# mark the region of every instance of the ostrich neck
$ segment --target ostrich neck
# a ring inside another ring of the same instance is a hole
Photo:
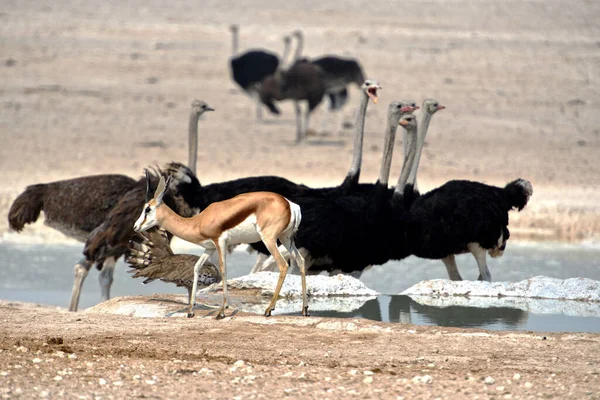
[[[239,38],[238,31],[236,30],[232,30],[232,57],[234,57],[238,54],[239,48]]]
[[[385,133],[382,162],[378,182],[383,185],[387,187],[389,179],[390,172],[395,141],[397,129],[397,122],[394,124],[392,120],[388,120]]]
[[[200,235],[199,230],[200,221],[197,221],[197,217],[187,218],[181,217],[166,205],[163,203],[156,209],[156,216],[158,225],[179,238],[197,244],[206,239]]]
[[[353,150],[353,156],[352,163],[346,178],[346,181],[358,182],[360,175],[361,164],[362,160],[363,144],[364,128],[366,111],[369,99],[368,94],[363,94],[355,119],[355,126]]]
[[[424,112],[418,126],[417,133],[416,154],[413,166],[411,168],[407,183],[412,184],[416,192],[418,190],[417,183],[417,173],[422,152],[424,145],[427,132],[433,113]]]
[[[416,154],[417,150],[416,141],[417,130],[411,129],[408,133],[407,137],[407,141],[405,144],[405,148],[408,148],[408,153],[405,157],[401,173],[399,177],[396,185],[394,189],[394,195],[403,195],[405,187],[407,183],[408,177],[416,158]]]
[[[284,42],[284,47],[283,54],[281,58],[280,69],[288,64],[287,61],[288,58],[290,53],[290,42],[288,41],[286,42]]]
[[[297,38],[297,45],[293,58],[292,63],[293,63],[298,60],[302,56],[303,46],[303,37],[304,36],[300,35]]]
[[[192,111],[190,115],[189,122],[189,129],[188,146],[189,150],[188,159],[188,164],[193,173],[196,174],[197,151],[198,149],[198,127],[199,113]]]

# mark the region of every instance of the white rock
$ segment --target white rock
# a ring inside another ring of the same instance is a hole
[[[529,389],[533,387],[533,384],[530,382],[526,382],[524,385],[525,388]]]
[[[366,370],[362,373],[365,375],[374,375],[374,372],[370,370]]]
[[[515,373],[513,377],[514,382],[515,381],[519,381],[521,378],[521,374],[517,373]]]
[[[490,376],[489,376],[485,378],[484,383],[488,385],[491,385],[495,383],[495,379]]]
[[[363,383],[369,384],[373,382],[373,378],[372,376],[368,376],[364,378]]]
[[[100,386],[101,385],[106,385],[107,381],[105,379],[101,378],[100,378],[98,382]]]
[[[538,276],[527,280],[515,282],[452,281],[445,279],[422,281],[401,293],[408,295],[415,301],[421,304],[439,307],[458,306],[464,306],[484,308],[495,307],[507,307],[521,309],[539,314],[559,314],[577,316],[596,317],[600,316],[600,282],[586,278],[571,278],[565,280],[542,276]]]
[[[35,358],[31,361],[34,363],[40,363],[43,361],[39,358]]]

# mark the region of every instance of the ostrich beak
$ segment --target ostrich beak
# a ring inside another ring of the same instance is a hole
[[[437,110],[442,110],[446,108],[446,107],[442,105],[438,105]]]
[[[374,104],[378,104],[377,90],[382,88],[379,86],[372,86],[368,88],[366,93],[373,102]]]
[[[405,120],[400,120],[399,123],[399,125],[403,126],[407,126],[409,123]]]
[[[421,107],[417,106],[405,106],[401,108],[401,112],[405,113],[409,113],[419,109]]]

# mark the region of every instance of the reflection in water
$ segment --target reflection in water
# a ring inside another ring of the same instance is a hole
[[[443,308],[424,305],[414,302],[413,301],[412,306],[415,312],[421,315],[428,321],[427,325],[433,325],[453,327],[484,327],[498,326],[498,329],[515,329],[527,321],[527,312],[519,309],[504,307],[481,308],[471,307],[452,306]]]
[[[368,300],[360,307],[352,311],[341,312],[332,310],[326,311],[311,311],[311,315],[327,317],[348,318],[363,318],[378,321],[408,323],[419,325],[431,325],[436,326],[476,328],[495,330],[525,330],[551,332],[600,332],[600,318],[547,314],[543,315],[535,314],[519,309],[507,307],[494,307],[486,308],[462,306],[436,307],[417,303],[408,296],[400,295],[387,296],[383,295],[376,298]]]

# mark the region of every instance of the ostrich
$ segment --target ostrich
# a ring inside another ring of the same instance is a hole
[[[261,102],[267,106],[272,113],[277,114],[281,114],[274,102],[290,99],[295,101],[296,125],[296,144],[305,140],[309,124],[310,115],[315,108],[320,104],[326,92],[324,71],[316,65],[302,62],[297,62],[288,69],[280,71],[263,79],[259,87],[259,94]],[[300,101],[307,101],[307,106],[303,123],[301,113]]]
[[[15,199],[9,211],[8,218],[10,228],[20,233],[26,224],[35,222],[39,218],[40,212],[44,211],[46,225],[59,231],[69,237],[83,242],[88,238],[92,231],[102,224],[110,212],[123,196],[140,185],[140,181],[123,175],[111,174],[95,175],[28,186],[25,191]],[[81,289],[85,278],[94,263],[100,271],[99,281],[101,289],[101,301],[109,300],[116,258],[112,257],[104,257],[97,260],[89,260],[84,258],[75,265],[74,272],[74,282],[69,307],[69,311],[77,311]],[[142,188],[145,183],[141,182]]]
[[[418,257],[432,259],[442,259],[451,280],[462,280],[455,261],[455,255],[470,252],[476,260],[480,272],[478,280],[491,281],[491,274],[487,266],[486,251],[494,258],[502,255],[510,235],[508,228],[508,212],[515,207],[520,211],[525,207],[533,192],[532,183],[523,179],[518,179],[509,183],[503,188],[487,185],[482,183],[463,180],[453,180],[423,195],[419,194],[416,183],[417,172],[421,151],[424,145],[427,129],[432,115],[439,110],[444,109],[436,100],[428,99],[423,102],[423,114],[420,126],[417,145],[417,154],[414,165],[411,170],[404,196],[406,206],[410,208],[410,212],[400,218],[407,223],[407,236],[411,253]],[[403,258],[403,254],[396,254],[391,258]]]
[[[279,277],[272,299],[265,312],[265,316],[270,316],[274,308],[287,273],[288,265],[280,253],[277,244],[277,240],[289,251],[301,272],[303,306],[301,315],[308,316],[304,260],[295,246],[293,239],[301,222],[301,214],[300,207],[279,194],[268,192],[254,192],[241,194],[231,199],[213,203],[199,214],[189,218],[183,218],[178,215],[163,202],[163,197],[168,189],[169,177],[166,183],[162,176],[153,198],[148,190],[146,194],[147,201],[134,227],[135,232],[141,232],[158,225],[177,236],[205,248],[204,252],[194,266],[194,279],[188,313],[188,317],[194,317],[193,308],[195,302],[199,273],[204,263],[216,253],[219,258],[220,273],[223,286],[223,302],[216,318],[225,318],[224,310],[228,307],[226,259],[226,251],[229,246],[244,243],[250,243],[261,240],[276,260],[280,271]]]
[[[300,60],[300,54],[303,48],[304,38],[302,32],[298,30],[291,35],[297,39],[297,51],[293,61],[302,62],[309,62],[320,67],[324,72],[324,77],[326,89],[326,93],[329,99],[329,106],[326,110],[323,120],[323,129],[327,121],[328,112],[341,109],[346,104],[348,97],[348,93],[347,86],[353,83],[359,87],[365,79],[363,69],[358,60],[350,58],[344,58],[333,55],[327,55],[309,60],[305,59]]]
[[[230,60],[230,68],[233,79],[249,96],[258,100],[257,86],[268,76],[273,75],[284,62],[287,58],[290,50],[290,45],[291,39],[287,36],[284,37],[284,52],[281,61],[277,55],[269,51],[257,49],[249,50],[238,56],[239,30],[238,25],[231,25],[230,30],[232,34],[232,57]],[[259,101],[257,101],[257,119],[262,121],[262,107]]]

